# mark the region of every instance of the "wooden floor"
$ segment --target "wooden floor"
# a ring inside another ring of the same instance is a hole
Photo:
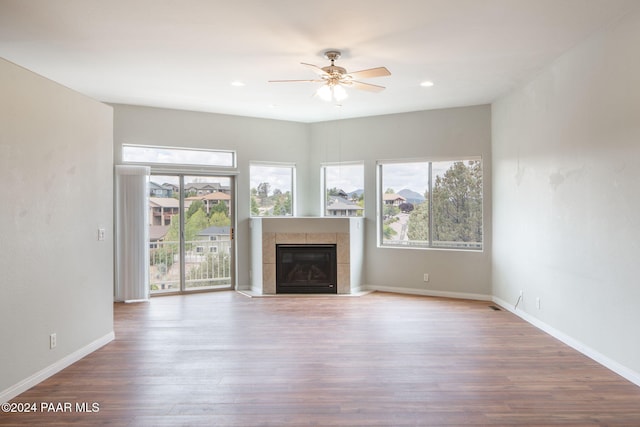
[[[377,293],[359,297],[249,298],[231,291],[183,296],[159,297],[146,304],[115,305],[116,340],[13,400],[34,403],[72,403],[72,413],[0,414],[0,425],[231,426],[472,426],[477,425],[526,426],[640,426],[640,388],[627,381],[505,311],[492,311],[490,303]],[[77,413],[77,402],[91,410],[96,402],[99,412]]]

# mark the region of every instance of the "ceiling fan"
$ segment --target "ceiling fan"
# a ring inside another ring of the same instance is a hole
[[[379,67],[352,72],[348,72],[345,68],[333,64],[342,54],[338,51],[331,50],[324,53],[324,57],[331,61],[331,65],[322,68],[312,64],[300,63],[309,68],[320,77],[316,79],[294,80],[271,80],[268,82],[316,82],[324,84],[315,92],[317,96],[326,101],[330,101],[334,99],[339,102],[348,97],[348,95],[344,88],[352,88],[374,92],[380,92],[386,87],[362,82],[355,79],[362,79],[387,76],[392,75],[386,67]]]

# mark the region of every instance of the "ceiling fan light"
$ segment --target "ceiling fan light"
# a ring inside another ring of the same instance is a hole
[[[323,100],[328,102],[331,101],[332,97],[332,92],[328,85],[323,85],[317,90],[316,95],[319,97]]]
[[[333,87],[333,95],[336,101],[340,102],[348,97],[348,95],[346,91],[342,86],[338,85],[337,85]]]

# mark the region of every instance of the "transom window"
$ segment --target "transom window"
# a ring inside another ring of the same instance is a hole
[[[381,246],[398,247],[433,248],[483,249],[483,227],[482,204],[483,195],[482,174],[482,163],[480,158],[465,158],[465,159],[442,161],[378,162],[379,196],[379,241]]]
[[[232,168],[236,167],[236,155],[235,151],[206,149],[184,148],[123,144],[122,149],[122,161],[128,163],[138,163],[168,165],[203,166],[213,167]]]

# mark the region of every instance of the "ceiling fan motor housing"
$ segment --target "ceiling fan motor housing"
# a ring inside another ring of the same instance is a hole
[[[342,75],[347,73],[345,72],[347,72],[345,68],[333,65],[330,66],[322,67],[322,70],[331,75],[337,75],[335,74]]]
[[[330,85],[339,84],[341,79],[346,75],[347,71],[345,68],[334,65],[334,61],[340,58],[342,52],[336,51],[331,50],[324,53],[325,58],[331,61],[331,65],[320,68],[324,71],[330,76],[328,80]]]

